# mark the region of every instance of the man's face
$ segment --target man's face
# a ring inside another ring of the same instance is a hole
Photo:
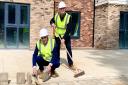
[[[48,36],[43,36],[45,37],[41,37],[42,42],[45,46],[47,44],[48,40]]]
[[[65,9],[67,8],[63,7],[65,8],[59,8],[59,12],[61,15],[65,14]]]

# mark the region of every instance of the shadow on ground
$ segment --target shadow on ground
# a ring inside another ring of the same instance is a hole
[[[89,51],[90,54],[94,56],[96,55],[96,57],[89,57],[88,55],[88,58],[90,58],[101,63],[97,64],[104,67],[108,67],[116,69],[119,73],[118,80],[120,81],[115,81],[113,85],[128,85],[128,50],[105,50],[99,51],[101,50],[97,50],[93,51]]]

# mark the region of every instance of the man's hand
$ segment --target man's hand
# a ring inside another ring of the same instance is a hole
[[[55,37],[55,30],[53,28],[53,35],[52,35],[54,39]]]
[[[37,71],[36,67],[33,67],[33,75],[37,76]]]
[[[52,22],[51,26],[54,30],[56,27],[57,26],[53,23]]]
[[[53,29],[53,38],[55,35],[55,30],[56,26],[53,22],[51,25],[51,26]]]
[[[51,70],[51,65],[49,64],[44,71],[45,72],[50,72]]]

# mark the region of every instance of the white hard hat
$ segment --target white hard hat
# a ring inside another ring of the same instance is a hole
[[[58,6],[58,8],[62,8],[66,7],[66,6],[65,2],[61,1]]]
[[[40,37],[43,37],[48,35],[48,32],[46,28],[44,28],[40,30]]]

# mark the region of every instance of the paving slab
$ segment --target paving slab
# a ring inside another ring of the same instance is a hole
[[[81,69],[85,71],[85,75],[80,77],[76,78],[73,77],[73,72],[62,65],[67,65],[66,52],[65,50],[61,50],[61,61],[63,64],[57,69],[56,70],[59,75],[60,76],[56,78],[52,78],[45,83],[43,84],[47,84],[49,85],[52,83],[54,83],[58,85],[63,85],[63,83],[67,83],[64,85],[67,85],[71,83],[74,83],[71,85],[85,85],[82,83],[86,83],[86,85],[124,85],[128,85],[127,81],[128,81],[127,77],[128,75],[128,50],[105,50],[87,49],[73,49],[73,59],[76,66]],[[10,49],[6,50],[2,49],[0,51],[0,61],[1,59],[0,66],[0,73],[7,72],[9,77],[9,79],[13,85],[16,81],[16,73],[19,72],[24,72],[26,76],[28,72],[31,73],[32,73],[32,58],[33,50],[22,50]]]

